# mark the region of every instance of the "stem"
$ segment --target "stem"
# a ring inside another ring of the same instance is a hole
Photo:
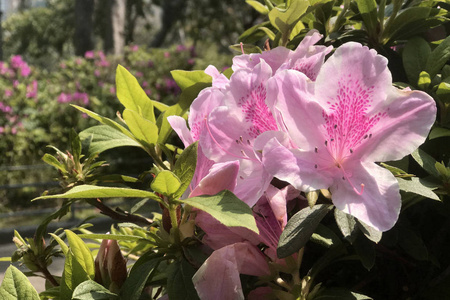
[[[169,207],[169,214],[172,226],[171,231],[171,233],[173,229],[175,241],[177,243],[181,242],[180,241],[180,237],[178,227],[178,226],[177,205],[170,204]]]
[[[303,247],[299,250],[296,264],[297,266],[296,271],[292,274],[293,278],[293,281],[295,285],[300,285],[301,283],[300,273],[300,269],[302,262],[304,251],[304,247]]]
[[[46,279],[54,286],[56,287],[60,285],[59,284],[53,276],[48,270],[47,267],[41,267],[41,271]]]
[[[153,222],[152,220],[136,215],[131,214],[127,213],[121,213],[114,210],[107,206],[99,199],[88,199],[87,202],[92,205],[99,209],[101,213],[115,220],[124,222],[128,222],[136,224],[142,226],[147,226],[152,224]]]

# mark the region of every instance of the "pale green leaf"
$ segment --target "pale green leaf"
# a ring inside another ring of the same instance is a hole
[[[92,139],[89,144],[89,153],[92,154],[100,153],[107,150],[119,147],[127,146],[138,147],[142,148],[142,145],[135,140],[131,138],[119,131],[107,125],[96,125],[98,126],[93,126],[79,133],[80,139],[87,139],[92,135]]]
[[[69,245],[69,250],[74,256],[75,260],[77,260],[80,265],[89,277],[93,279],[95,272],[94,264],[94,260],[92,254],[90,250],[86,245],[84,241],[73,232],[69,230],[65,230],[66,235]]]
[[[277,29],[284,35],[288,34],[287,36],[288,38],[292,29],[297,23],[301,17],[307,10],[310,4],[308,0],[294,0],[296,1],[291,1],[291,5],[287,9],[281,10],[283,9],[276,8],[272,9],[268,14],[271,24]]]
[[[269,13],[269,11],[268,7],[264,5],[258,1],[254,0],[246,0],[246,3],[251,6],[257,11],[261,14],[265,15]]]
[[[180,202],[182,202],[204,211],[226,226],[231,227],[244,227],[257,233],[259,233],[251,208],[244,202],[238,198],[231,192],[227,190],[225,190],[213,196],[207,196],[207,195],[185,199]]]
[[[3,300],[15,300],[19,299],[36,300],[40,300],[39,295],[26,276],[22,272],[12,265],[10,265],[7,269],[4,275],[3,281],[0,287],[0,298]]]
[[[63,255],[67,255],[69,248],[63,240],[57,235],[53,233],[49,233],[55,240],[60,246],[62,251],[65,254]]]
[[[80,238],[95,239],[93,240],[99,239],[123,241],[128,241],[132,242],[141,240],[144,238],[141,236],[126,235],[116,234],[80,234],[78,235]]]
[[[431,156],[419,148],[414,151],[411,155],[418,164],[428,173],[438,178],[439,177],[439,173],[437,171],[435,167],[436,160]]]
[[[275,38],[275,33],[273,31],[266,27],[259,27],[259,31],[260,30],[264,31],[267,35],[269,39],[273,41]],[[245,48],[244,51],[245,53]]]
[[[123,113],[123,117],[129,129],[134,136],[139,141],[148,148],[153,146],[157,142],[158,136],[158,128],[155,123],[146,119],[139,114],[135,111],[129,109],[125,109]]]
[[[144,118],[152,122],[156,122],[155,118],[153,104],[139,84],[135,77],[123,67],[119,64],[116,71],[116,82],[117,96],[120,102],[127,108],[133,110],[137,112]]]
[[[156,176],[151,184],[151,188],[156,192],[166,196],[171,196],[177,192],[181,185],[181,183],[178,177],[172,172],[167,170],[164,170],[159,173]]]
[[[32,200],[45,199],[56,199],[60,198],[75,199],[98,198],[131,197],[136,198],[150,198],[154,200],[161,201],[161,199],[152,192],[148,191],[128,188],[108,187],[88,185],[82,185],[76,186],[63,194],[42,196],[38,197]]]
[[[356,0],[357,5],[362,17],[363,21],[364,24],[370,36],[375,36],[378,22],[377,9],[377,4],[375,0]]]
[[[429,136],[430,140],[432,139],[436,139],[437,138],[450,136],[450,129],[446,128],[438,127],[436,127],[432,129]]]
[[[209,84],[212,82],[212,77],[204,72],[204,71],[197,70],[193,71],[177,70],[172,70],[171,74],[178,86],[183,90],[192,86],[198,83],[202,83]]]
[[[92,280],[86,280],[77,286],[74,291],[72,297],[73,300],[111,300],[118,299],[118,296],[96,282]]]

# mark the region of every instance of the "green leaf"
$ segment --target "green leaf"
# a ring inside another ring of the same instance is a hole
[[[377,4],[375,0],[356,0],[357,5],[362,17],[363,21],[369,35],[370,36],[376,36],[377,32],[376,33],[378,23],[377,10]]]
[[[42,157],[42,159],[43,161],[48,164],[58,169],[62,172],[67,172],[67,171],[64,165],[58,161],[58,159],[54,157],[54,156],[47,153]]]
[[[309,1],[305,0],[292,0],[290,6],[284,10],[277,8],[272,9],[269,13],[268,16],[271,23],[286,39],[289,38],[290,34],[292,30],[299,20],[307,10],[310,5]]]
[[[69,248],[63,240],[57,235],[53,233],[49,233],[55,240],[60,246],[62,251],[64,255],[67,255]]]
[[[212,82],[212,77],[204,72],[205,71],[198,70],[192,71],[178,70],[174,70],[170,72],[173,78],[179,87],[183,90],[192,86],[198,83],[202,83],[209,84]]]
[[[197,293],[193,284],[192,279],[196,271],[190,263],[184,259],[180,259],[171,265],[171,271],[168,276],[167,283],[167,287],[169,299],[174,300],[191,300],[199,299]]]
[[[81,234],[77,235],[81,238],[94,239],[101,239],[123,241],[129,241],[131,242],[136,241],[143,240],[142,236],[125,235],[115,234]]]
[[[313,190],[315,191],[308,192],[307,191],[306,196],[308,203],[309,207],[312,208],[313,208],[316,203],[318,199],[320,190]]]
[[[166,196],[171,196],[177,192],[181,185],[181,183],[179,179],[175,174],[170,171],[166,170],[164,170],[159,173],[156,176],[151,184],[151,188],[156,192]]]
[[[414,37],[408,41],[403,50],[402,55],[403,65],[407,76],[410,83],[414,85],[418,82],[419,78],[419,74],[425,69],[427,60],[431,52],[431,49],[427,41],[420,37]]]
[[[375,263],[376,253],[374,248],[374,244],[361,235],[359,235],[354,242],[353,245],[354,248],[356,253],[359,257],[364,267],[365,268],[370,271],[374,265]]]
[[[39,295],[26,276],[22,272],[12,265],[10,265],[7,269],[4,275],[3,281],[0,287],[0,298],[3,300],[14,300],[21,299],[38,300],[40,299]]]
[[[81,157],[82,147],[80,138],[73,128],[72,129],[69,135],[71,143],[71,148],[73,157],[75,162],[79,162]]]
[[[239,42],[245,43],[247,44],[251,44],[255,43],[265,37],[267,35],[262,31],[258,29],[261,27],[267,27],[271,26],[270,21],[266,21],[255,25],[245,31],[239,36],[238,41]]]
[[[177,160],[174,167],[174,174],[180,179],[181,185],[180,187],[174,196],[174,198],[179,198],[186,191],[190,184],[194,175],[196,167],[197,159],[198,142],[195,142],[185,149]]]
[[[341,244],[341,241],[337,235],[330,229],[326,226],[321,224],[319,224],[314,232],[311,237],[311,241],[326,247],[328,248]]]
[[[426,69],[425,69],[429,74],[431,78],[434,78],[439,72],[442,68],[447,62],[450,58],[450,36],[449,36],[445,39],[433,50],[428,58],[426,65]]]
[[[278,245],[277,252],[278,258],[283,258],[295,253],[306,244],[317,227],[320,222],[333,207],[332,205],[320,204],[315,206],[312,208],[308,207],[301,210],[291,217],[282,233]]]
[[[41,196],[34,199],[32,201],[40,199],[56,199],[60,198],[75,199],[98,198],[130,197],[141,198],[150,198],[157,201],[161,201],[161,199],[152,192],[148,191],[134,189],[128,188],[106,187],[89,185],[82,185],[76,186],[63,194],[53,195]]]
[[[123,117],[129,129],[136,139],[147,148],[155,147],[154,146],[158,139],[158,128],[155,123],[146,119],[139,114],[135,111],[129,109],[125,109],[123,113]]]
[[[244,45],[239,44],[235,44],[229,46],[230,49],[242,54],[242,49],[244,53],[245,54],[258,53],[262,53],[262,50],[258,46],[249,44],[242,44]]]
[[[406,180],[401,178],[397,178],[399,184],[400,190],[407,192],[413,193],[434,200],[440,201],[439,197],[432,191],[432,187],[431,189],[426,182],[419,178],[415,177],[410,180]],[[435,188],[434,186],[433,189]]]
[[[127,300],[136,300],[140,299],[143,290],[147,281],[152,278],[153,275],[162,258],[160,254],[152,255],[152,256],[143,254],[133,266],[128,277],[121,288],[120,295],[120,299]]]
[[[444,103],[450,103],[450,83],[446,82],[441,82],[438,86],[436,93],[439,97]]]
[[[413,258],[419,260],[428,260],[428,252],[426,247],[422,239],[416,233],[416,232],[404,226],[399,226],[398,243],[401,248]]]
[[[345,239],[349,241],[352,244],[356,238],[357,237],[356,233],[358,232],[357,224],[355,218],[352,216],[336,208],[335,207],[334,213],[335,219],[338,226]]]
[[[65,231],[69,246],[69,251],[73,254],[75,259],[79,262],[83,269],[89,277],[93,278],[95,274],[94,260],[92,254],[90,250],[86,245],[84,241],[73,232],[69,230],[65,230]]]
[[[251,6],[257,11],[261,14],[265,15],[269,13],[269,11],[268,7],[267,7],[258,1],[254,0],[246,0],[246,3]]]
[[[119,131],[107,125],[98,125],[89,128],[79,133],[80,138],[84,140],[90,138],[92,135],[92,139],[89,144],[89,154],[97,154],[107,150],[119,147],[127,146],[138,147],[142,148],[142,145],[135,140],[131,138]]]
[[[266,27],[259,27],[259,30],[261,30],[265,32],[269,39],[273,41],[274,40],[276,35],[275,34],[273,31]]]
[[[450,129],[446,128],[438,127],[434,127],[431,131],[429,137],[430,140],[442,137],[446,137],[450,136]]]
[[[357,220],[357,222],[358,226],[366,237],[373,242],[377,243],[381,240],[383,233],[380,231],[370,226],[359,220]]]
[[[73,293],[72,300],[109,300],[118,299],[118,296],[96,282],[92,280],[87,280],[78,285],[75,289]]]
[[[226,226],[231,227],[244,227],[257,233],[259,233],[251,208],[245,203],[228,190],[224,190],[215,195],[211,196],[206,195],[197,197],[190,198],[180,201],[182,202],[204,211]]]
[[[111,127],[129,137],[133,140],[134,138],[133,134],[124,127],[118,123],[108,118],[99,115],[93,112],[82,107],[75,105],[71,105],[74,107],[84,113],[85,113],[94,119],[105,125],[107,125]]]
[[[139,84],[135,77],[123,67],[119,64],[116,71],[116,82],[117,96],[119,100],[126,108],[137,112],[144,118],[152,122],[156,122],[154,112],[153,104]]]
[[[437,171],[435,167],[436,160],[431,156],[422,150],[418,148],[411,155],[413,158],[419,165],[423,169],[428,173],[438,178],[439,178],[439,174]]]

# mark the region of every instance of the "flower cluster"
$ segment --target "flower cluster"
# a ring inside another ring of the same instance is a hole
[[[189,129],[182,117],[170,116],[169,121],[186,146],[199,140],[198,156],[196,173],[190,187],[190,196],[216,193],[223,189],[229,189],[252,208],[261,234],[257,235],[245,230],[226,228],[204,212],[197,212],[196,223],[206,233],[202,241],[215,251],[192,279],[201,299],[214,299],[218,290],[231,293],[224,298],[243,299],[243,290],[229,287],[240,287],[239,274],[270,276],[269,262],[284,265],[275,253],[280,235],[287,221],[287,202],[302,198],[300,193],[329,188],[332,201],[336,208],[354,216],[364,223],[380,231],[389,230],[395,223],[400,212],[401,200],[397,181],[391,173],[376,163],[400,159],[415,150],[426,138],[436,116],[435,101],[425,92],[397,89],[392,84],[392,78],[385,58],[361,44],[350,42],[341,46],[325,61],[326,56],[334,49],[316,44],[322,37],[317,31],[310,31],[295,51],[280,47],[259,54],[241,55],[233,59],[233,74],[229,79],[211,66],[204,71],[213,78],[212,86],[202,91],[192,104],[188,121]],[[274,177],[289,184],[281,189],[271,184]],[[269,291],[255,291],[255,296]]]

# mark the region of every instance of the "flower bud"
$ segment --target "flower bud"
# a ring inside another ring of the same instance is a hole
[[[127,277],[127,272],[126,261],[121,252],[117,240],[103,240],[100,247],[99,251],[95,260],[95,281],[99,283],[108,288],[113,292],[118,292],[123,284]]]

